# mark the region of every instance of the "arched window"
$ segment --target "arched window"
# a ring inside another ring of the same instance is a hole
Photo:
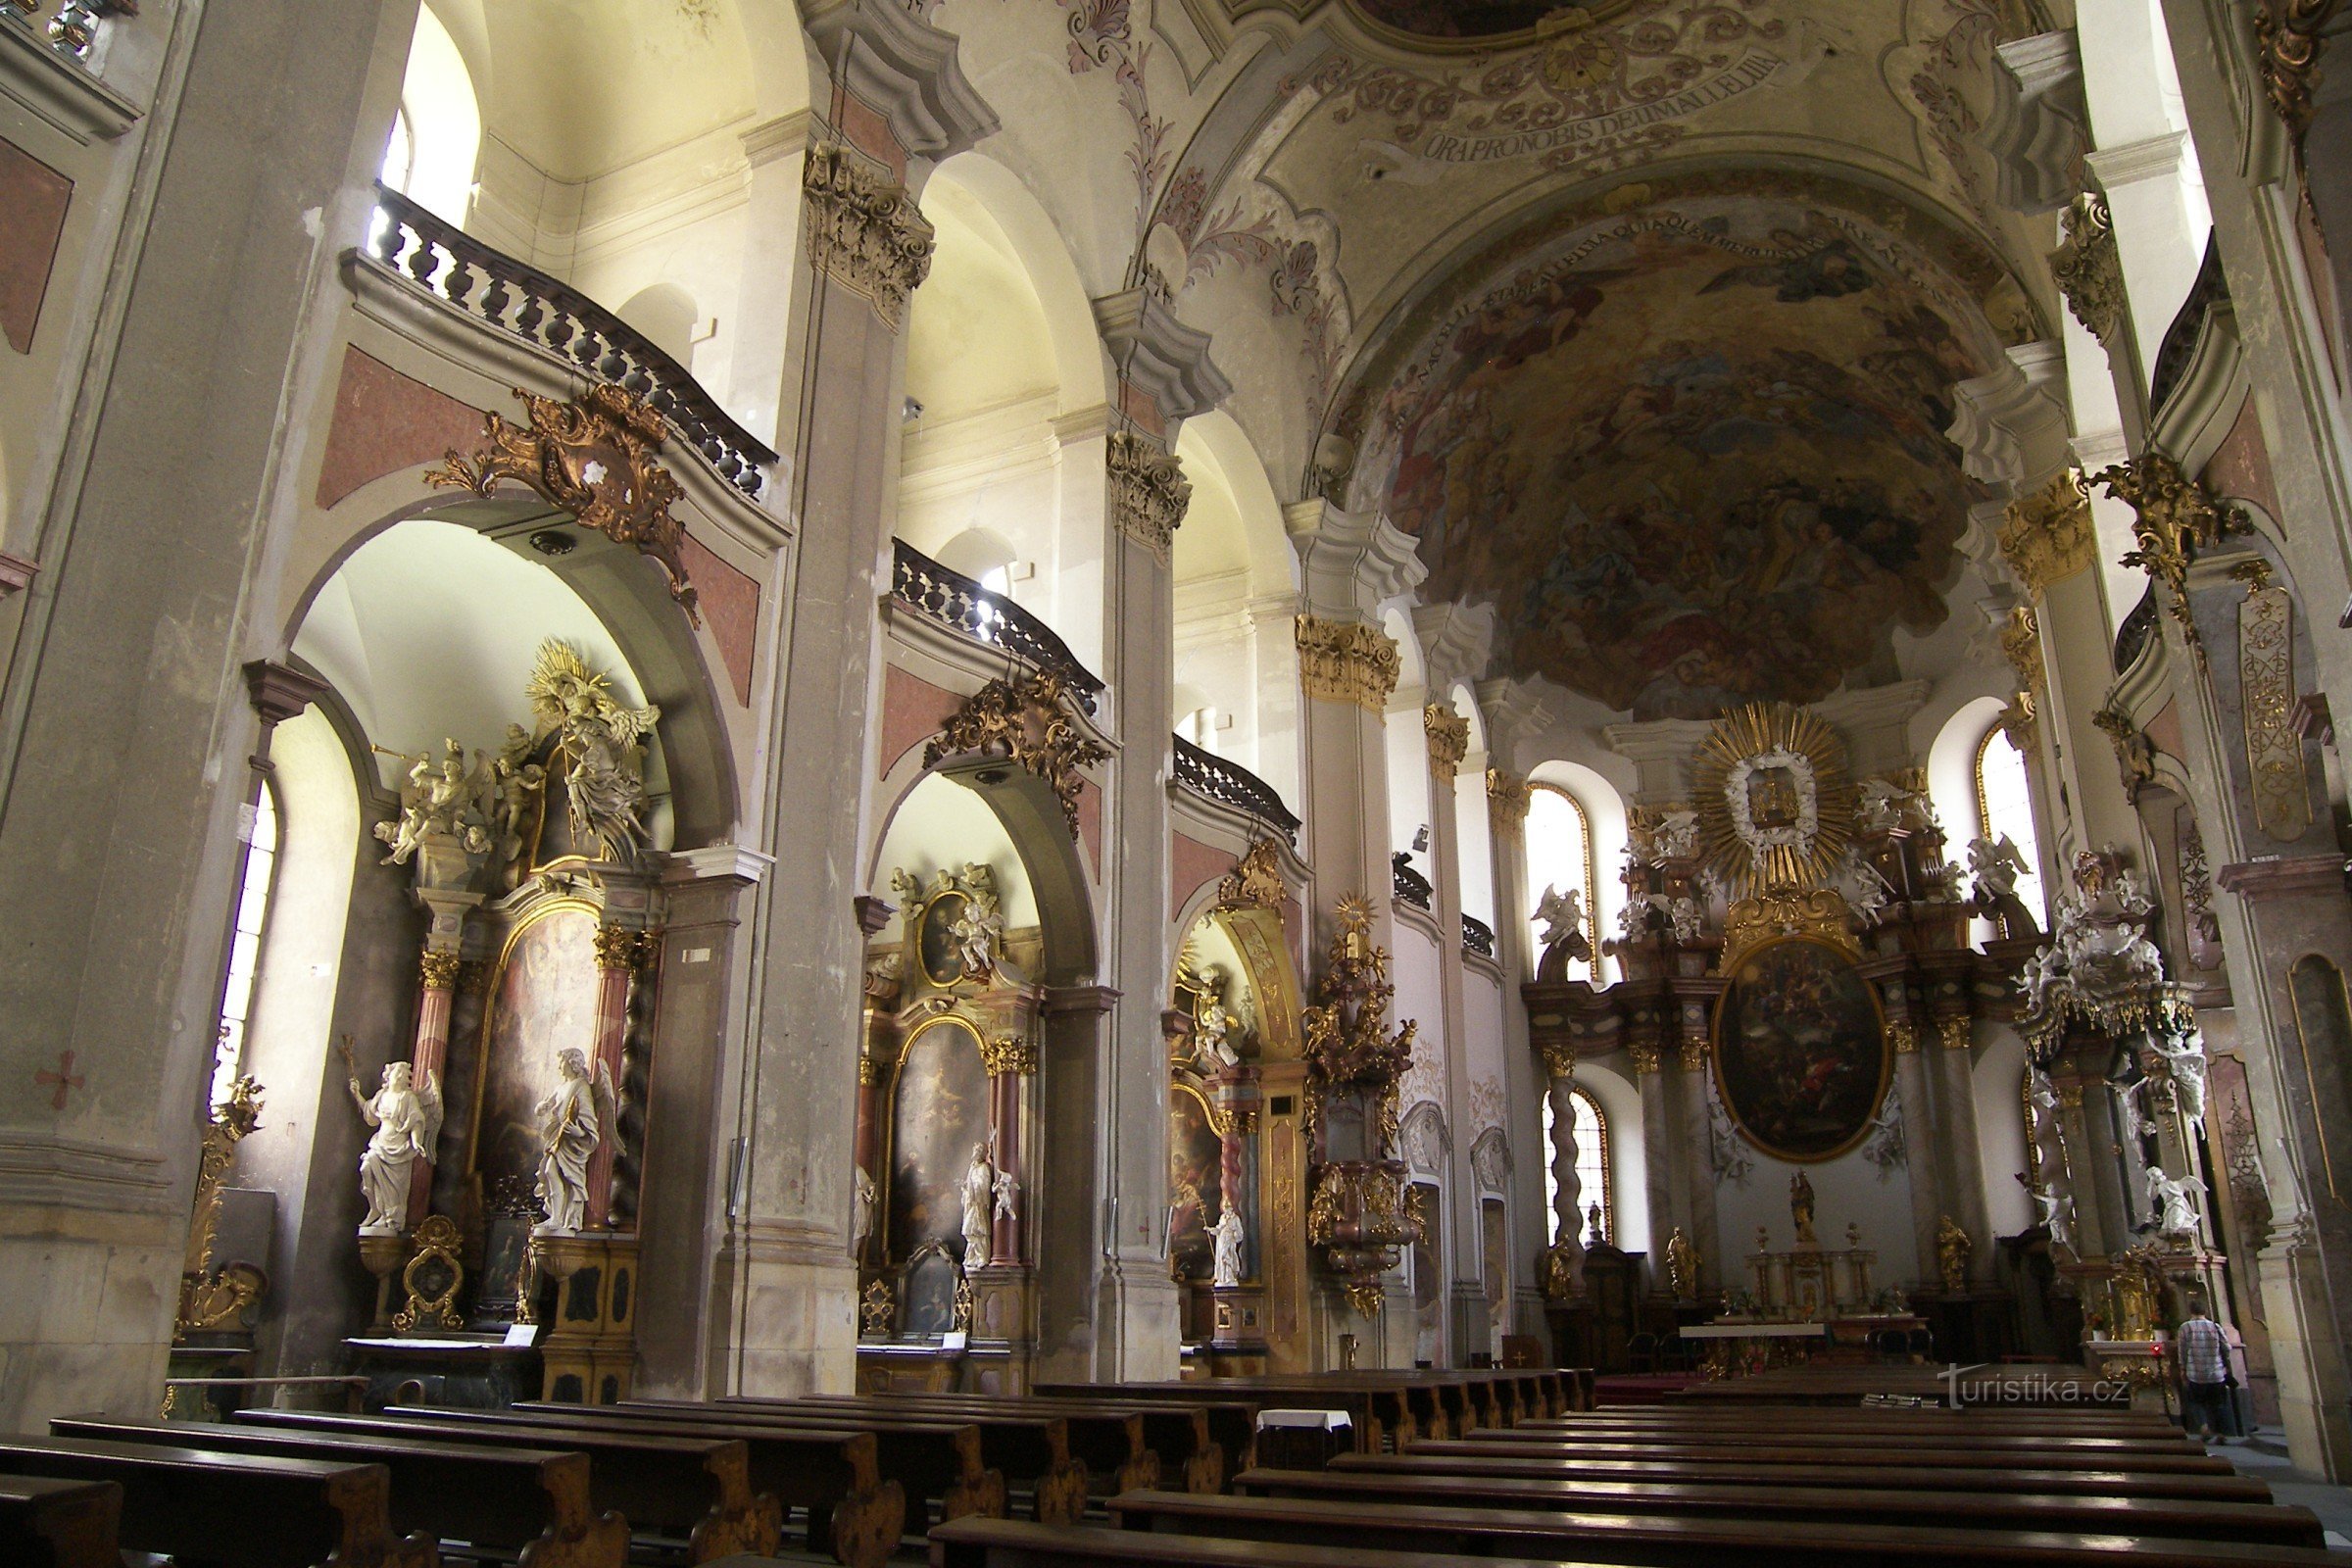
[[[1596,1201],[1602,1210],[1603,1233],[1613,1242],[1617,1234],[1617,1212],[1614,1200],[1613,1172],[1607,1119],[1597,1102],[1583,1088],[1572,1088],[1569,1096],[1573,1109],[1576,1152],[1575,1166],[1579,1182],[1580,1235],[1590,1233],[1584,1216]],[[1559,1242],[1558,1180],[1548,1160],[1544,1168],[1545,1198],[1553,1243]],[[1549,1095],[1543,1102],[1543,1117],[1546,1146],[1556,1148],[1555,1115]]]
[[[2005,834],[2013,840],[2028,869],[2018,877],[2016,895],[2038,921],[2046,924],[2047,912],[2026,761],[2002,724],[1996,722],[1987,727],[1977,748],[1973,770],[1978,834],[1996,841]]]
[[[415,140],[409,109],[404,102],[397,111],[379,172],[379,183],[389,189],[406,194],[412,177],[415,160]]]
[[[1581,800],[1555,785],[1538,781],[1532,785],[1530,808],[1525,831],[1529,897],[1539,897],[1546,887],[1579,893],[1586,917],[1586,934],[1597,950],[1600,935],[1593,920],[1597,889],[1594,843],[1590,816]],[[1569,965],[1568,978],[1598,981],[1593,960],[1576,960]],[[1530,916],[1530,952],[1541,954],[1544,923]]]
[[[274,786],[265,778],[245,835],[246,847],[238,875],[233,928],[225,971],[209,1105],[226,1100],[229,1086],[244,1068],[245,1044],[277,857],[281,841]]]

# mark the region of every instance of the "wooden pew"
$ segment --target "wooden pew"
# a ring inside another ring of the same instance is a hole
[[[1110,1385],[1059,1384],[1039,1386],[1034,1392],[1050,1398],[1101,1396],[1107,1394],[1122,1399],[1145,1399],[1192,1402],[1207,1396],[1245,1399],[1263,1409],[1293,1407],[1341,1410],[1348,1415],[1355,1445],[1363,1451],[1379,1451],[1395,1434],[1421,1435],[1404,1386],[1388,1380],[1373,1382],[1349,1373],[1331,1377],[1253,1377],[1196,1382],[1133,1382]]]
[[[1883,1490],[1908,1490],[1930,1485],[1941,1491],[2009,1492],[2084,1495],[2178,1497],[2213,1501],[2269,1502],[2272,1490],[2259,1479],[2235,1474],[2157,1475],[2092,1470],[1924,1468],[1863,1464],[1674,1463],[1646,1459],[1564,1460],[1522,1453],[1473,1442],[1419,1444],[1403,1454],[1340,1454],[1330,1469],[1392,1475],[1406,1479],[1462,1475],[1642,1482],[1681,1481],[1741,1485],[1838,1486]]]
[[[2319,1518],[2306,1508],[2269,1503],[2193,1501],[2169,1497],[2131,1497],[1940,1491],[1924,1475],[1917,1490],[1865,1490],[1840,1486],[1725,1485],[1679,1482],[1618,1482],[1456,1475],[1409,1481],[1390,1473],[1254,1470],[1236,1478],[1237,1491],[1246,1495],[1367,1503],[1427,1501],[1446,1506],[1550,1511],[1566,1515],[1634,1514],[1808,1525],[1833,1523],[2082,1534],[2101,1533],[2316,1547],[2327,1544]]]
[[[1090,1528],[1051,1527],[1016,1521],[965,1520],[931,1533],[930,1568],[1110,1568],[1128,1563],[1155,1568],[1590,1568],[1583,1561],[1479,1558],[1308,1545],[1270,1546],[1248,1541]],[[718,1568],[762,1568],[749,1559]]]
[[[899,1409],[965,1420],[1026,1413],[1066,1423],[1069,1455],[1089,1471],[1090,1493],[1104,1495],[1130,1490],[1157,1490],[1161,1479],[1161,1460],[1145,1436],[1144,1406],[1073,1400],[1039,1401],[1013,1396],[893,1393],[867,1396],[807,1396],[793,1401],[807,1408],[824,1407],[854,1418],[869,1410]]]
[[[437,1546],[429,1538],[395,1536],[388,1515],[389,1475],[384,1466],[272,1456],[241,1456],[187,1448],[56,1437],[0,1435],[0,1474],[119,1483],[123,1491],[118,1539],[125,1550],[168,1554],[236,1568],[279,1568],[331,1563],[334,1568],[437,1568]]]
[[[906,1510],[903,1486],[879,1475],[877,1441],[867,1432],[786,1433],[738,1423],[682,1429],[654,1419],[594,1414],[595,1406],[540,1404],[527,1411],[417,1406],[387,1411],[405,1421],[631,1437],[677,1438],[745,1445],[750,1489],[806,1513],[808,1548],[858,1568],[877,1568],[897,1547],[905,1532]]]
[[[1564,1560],[1579,1556],[1638,1568],[1690,1568],[1696,1564],[1731,1563],[1748,1568],[2009,1568],[2027,1564],[2050,1568],[2107,1568],[2108,1560],[2128,1554],[2132,1568],[2333,1568],[2341,1561],[2325,1548],[2120,1535],[1924,1528],[1839,1523],[1783,1524],[1733,1519],[1596,1513],[1573,1515],[1511,1509],[1237,1496],[1206,1498],[1167,1493],[1133,1493],[1112,1501],[1111,1516],[1125,1528],[1288,1544],[1359,1547],[1367,1550]]]
[[[1539,1428],[1500,1429],[1476,1433],[1477,1441],[1532,1447],[1579,1446],[1642,1449],[1661,1445],[1701,1445],[1718,1447],[1747,1447],[1784,1451],[1802,1447],[1831,1448],[1866,1447],[2028,1454],[2042,1452],[2113,1459],[2120,1468],[2133,1461],[2205,1456],[2204,1446],[2180,1432],[2172,1437],[2113,1438],[2026,1433],[1981,1434],[1933,1430],[1898,1432],[1817,1430],[1799,1419],[1783,1425],[1705,1432],[1617,1433],[1585,1430],[1555,1431]]]
[[[278,1430],[305,1430],[370,1437],[426,1439],[512,1447],[576,1449],[590,1456],[593,1503],[622,1513],[637,1531],[676,1534],[687,1541],[691,1562],[700,1563],[737,1551],[772,1553],[781,1536],[782,1504],[771,1494],[755,1494],[750,1485],[748,1448],[740,1442],[596,1432],[585,1428],[465,1422],[390,1416],[361,1416],[269,1409],[237,1411],[233,1423]]]
[[[1067,1422],[1057,1416],[1017,1414],[956,1416],[956,1421],[979,1428],[984,1462],[1002,1473],[1010,1484],[1027,1487],[1032,1492],[1032,1510],[1039,1523],[1073,1524],[1083,1516],[1089,1494],[1088,1468],[1070,1455]],[[798,1399],[736,1396],[714,1401],[715,1407],[742,1412],[769,1424],[842,1423],[846,1417],[842,1405],[823,1399]]]
[[[976,1424],[950,1419],[877,1412],[858,1419],[814,1416],[782,1420],[767,1412],[692,1400],[631,1399],[607,1408],[524,1403],[514,1409],[530,1413],[569,1411],[589,1418],[656,1420],[677,1431],[729,1425],[815,1433],[869,1433],[876,1439],[878,1471],[900,1483],[911,1504],[924,1511],[917,1523],[970,1516],[1003,1518],[1008,1509],[1004,1474],[985,1465],[981,1432]]]
[[[1163,1479],[1181,1477],[1186,1491],[1205,1494],[1222,1492],[1227,1471],[1224,1451],[1211,1436],[1207,1409],[1200,1405],[1179,1405],[1103,1397],[1089,1398],[896,1392],[859,1397],[871,1408],[941,1413],[1028,1411],[1070,1418],[1073,1452],[1079,1455],[1079,1418],[1104,1423],[1102,1435],[1118,1437],[1113,1448],[1132,1446],[1135,1456],[1152,1455],[1152,1464],[1123,1461],[1106,1477],[1103,1465],[1088,1460],[1100,1487],[1110,1492],[1158,1487]]]
[[[1608,1462],[1638,1460],[1653,1462],[1827,1465],[1838,1464],[1948,1468],[2113,1471],[2150,1475],[2227,1475],[2235,1473],[2228,1459],[2202,1454],[2072,1453],[2063,1449],[1984,1449],[1966,1447],[1921,1447],[1858,1438],[1844,1446],[1779,1447],[1715,1443],[1700,1439],[1649,1442],[1518,1442],[1515,1434],[1495,1433],[1453,1442],[1437,1451],[1501,1457],[1538,1457],[1559,1462]],[[1424,1452],[1424,1446],[1411,1446],[1405,1452]]]
[[[1033,1390],[1031,1396],[1050,1403],[1066,1398],[1084,1400],[1106,1398],[1146,1408],[1197,1409],[1205,1415],[1208,1437],[1217,1449],[1220,1476],[1212,1491],[1222,1491],[1226,1477],[1252,1464],[1257,1411],[1265,1401],[1231,1391],[1222,1379],[1175,1385],[1188,1393],[1181,1398],[1147,1396],[1128,1398],[1128,1385],[1059,1385],[1052,1391]]]
[[[119,1482],[89,1482],[41,1476],[0,1476],[0,1561],[27,1568],[122,1568],[118,1537],[122,1491]]]
[[[2181,1429],[2168,1418],[2152,1415],[2113,1415],[2061,1411],[1983,1409],[1881,1409],[1813,1406],[1643,1411],[1604,1411],[1553,1419],[1540,1418],[1519,1424],[1525,1430],[1550,1432],[1704,1432],[1744,1430],[1774,1426],[1813,1430],[1912,1432],[1933,1430],[1995,1435],[2021,1433],[2130,1438],[2179,1438]]]
[[[177,1446],[227,1453],[264,1454],[383,1465],[390,1475],[389,1513],[393,1530],[518,1553],[518,1568],[622,1568],[630,1542],[628,1521],[616,1512],[598,1513],[591,1504],[590,1460],[581,1452],[453,1444],[415,1438],[278,1431],[229,1424],[197,1424],[89,1416],[52,1420],[54,1435]]]

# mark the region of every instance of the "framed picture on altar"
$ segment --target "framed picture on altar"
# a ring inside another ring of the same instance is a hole
[[[916,938],[920,963],[926,978],[935,986],[950,986],[963,977],[964,969],[953,933],[955,924],[963,917],[971,902],[963,892],[951,890],[935,894],[922,906],[916,920]]]
[[[1831,1160],[1854,1147],[1868,1134],[1887,1091],[1893,1062],[1877,995],[1842,950],[1815,938],[1793,935],[1752,947],[1739,958],[1715,1011],[1713,1054],[1717,1083],[1726,1111],[1744,1138],[1773,1158],[1798,1163]]]

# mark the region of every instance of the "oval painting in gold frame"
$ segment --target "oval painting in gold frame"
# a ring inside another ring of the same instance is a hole
[[[1725,1109],[1743,1137],[1775,1159],[1805,1164],[1834,1159],[1859,1144],[1871,1130],[1891,1081],[1892,1058],[1879,998],[1844,951],[1813,937],[1792,936],[1761,943],[1740,956],[1716,1006],[1713,1023],[1714,1072]]]

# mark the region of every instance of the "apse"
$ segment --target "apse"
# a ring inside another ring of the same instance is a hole
[[[1739,701],[1817,702],[1887,654],[1894,630],[1925,636],[1943,623],[1974,489],[1947,438],[1952,384],[1980,373],[2000,350],[1976,302],[1990,270],[1899,205],[1800,177],[1725,174],[1619,192],[1615,201],[1519,236],[1437,296],[1415,344],[1375,378],[1357,490],[1419,541],[1431,601],[1493,602],[1498,612],[1497,653],[1512,674],[1544,677],[1636,718],[1705,717]]]

